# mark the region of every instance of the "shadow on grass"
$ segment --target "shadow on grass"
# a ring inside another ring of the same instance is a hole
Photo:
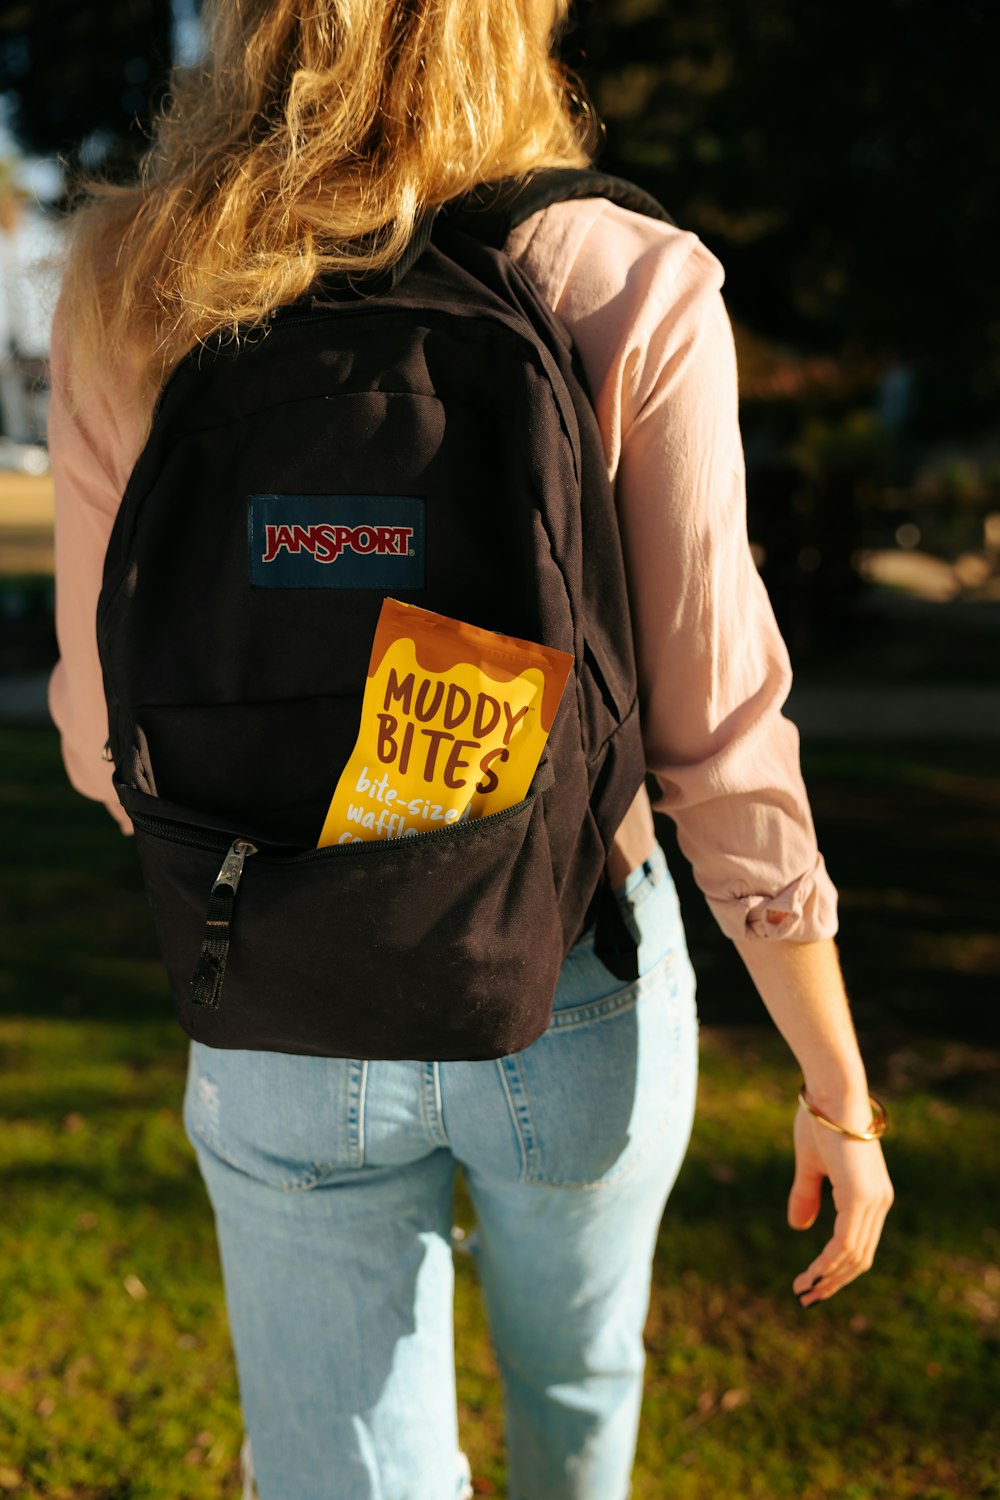
[[[0,1015],[56,1019],[119,1021],[134,1027],[167,1022],[173,1014],[156,949],[151,917],[144,895],[135,850],[103,808],[78,796],[65,779],[56,734],[46,730],[0,730],[0,813],[6,849],[12,852],[0,872]]]

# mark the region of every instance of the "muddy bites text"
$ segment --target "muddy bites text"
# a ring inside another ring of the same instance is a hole
[[[486,816],[522,801],[537,767],[573,660],[569,654],[492,632],[387,598],[381,610],[364,696],[359,738],[335,790],[318,846],[372,839],[406,837],[442,824]]]

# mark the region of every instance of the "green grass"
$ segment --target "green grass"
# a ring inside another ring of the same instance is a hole
[[[880,973],[888,920],[898,950],[931,966],[926,996],[945,990],[932,1025],[910,1024],[899,1007],[879,1016],[870,993],[864,1043],[873,1088],[891,1112],[885,1152],[897,1194],[874,1269],[825,1304],[801,1310],[790,1284],[823,1244],[833,1222],[829,1194],[817,1225],[802,1235],[785,1225],[797,1070],[781,1039],[766,1025],[703,1024],[699,1111],[693,1141],[663,1221],[648,1330],[647,1391],[635,1478],[635,1500],[875,1500],[967,1500],[1000,1495],[996,1444],[990,1433],[1000,1394],[1000,1237],[992,1200],[1000,1169],[997,1091],[1000,1050],[967,1036],[953,998],[967,981],[995,977],[994,960],[981,944],[975,959],[948,914],[964,909],[970,938],[983,927],[978,893],[926,879],[927,866],[888,872],[900,900],[885,905],[886,871],[860,861],[843,889],[854,932],[872,933],[852,951],[857,974]],[[0,1492],[32,1500],[210,1500],[236,1495],[240,1418],[210,1211],[180,1119],[186,1044],[170,1013],[130,843],[64,784],[52,734],[27,730],[0,734],[0,815],[8,857],[0,885],[0,1172]],[[894,826],[905,845],[920,789],[960,798],[963,817],[993,818],[996,790],[963,758],[855,763],[841,751],[811,769],[816,808],[845,807],[860,827],[881,809],[876,867],[894,859],[888,804],[902,787]],[[456,1313],[462,1434],[482,1494],[505,1495],[499,1387],[471,1260],[458,1256]],[[457,1221],[470,1226],[468,1202],[459,1192]]]

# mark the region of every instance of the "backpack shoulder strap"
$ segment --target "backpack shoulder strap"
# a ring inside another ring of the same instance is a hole
[[[440,207],[436,218],[496,248],[502,248],[513,230],[531,215],[557,202],[594,197],[603,197],[635,212],[672,224],[677,222],[654,197],[630,181],[594,170],[573,168],[545,168],[522,177],[510,177],[481,184],[464,196]]]
[[[325,291],[362,298],[390,292],[400,283],[431,242],[437,226],[456,229],[493,248],[503,249],[512,230],[533,214],[557,202],[590,197],[604,197],[628,209],[673,225],[677,222],[654,197],[630,181],[590,169],[546,168],[532,172],[482,183],[468,193],[440,205],[427,206],[419,213],[413,234],[401,258],[385,271],[357,273],[349,277],[327,274],[322,278]]]

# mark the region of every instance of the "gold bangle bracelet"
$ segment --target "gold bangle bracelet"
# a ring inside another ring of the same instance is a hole
[[[878,1139],[885,1133],[887,1126],[887,1117],[884,1107],[874,1096],[868,1095],[869,1102],[873,1107],[873,1118],[868,1132],[856,1132],[831,1119],[813,1105],[806,1095],[805,1084],[798,1094],[798,1101],[828,1127],[851,1138],[864,1141]]]

